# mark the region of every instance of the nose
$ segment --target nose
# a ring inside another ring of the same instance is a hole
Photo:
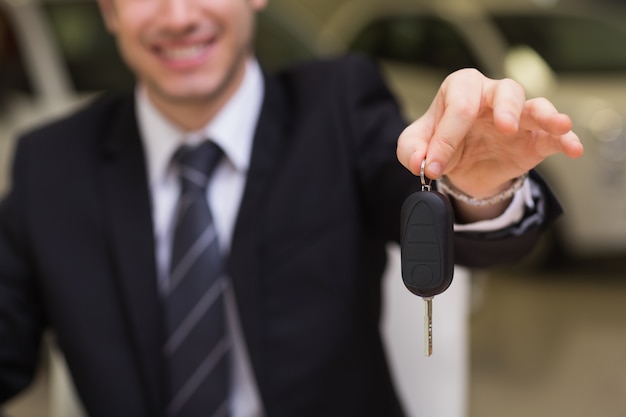
[[[196,0],[160,0],[161,4],[161,16],[166,23],[173,29],[185,29],[193,25],[196,17],[198,16],[194,9]]]

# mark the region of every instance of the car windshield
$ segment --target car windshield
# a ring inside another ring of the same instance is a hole
[[[626,24],[617,24],[608,18],[580,15],[519,13],[515,14],[492,14],[490,18],[507,44],[512,47],[523,45],[530,46],[559,74],[626,73]],[[464,24],[461,18],[454,24],[437,16],[420,13],[418,14],[382,16],[369,22],[350,43],[349,50],[370,54],[379,59],[429,67],[448,72],[464,67],[475,67],[487,72],[479,58],[475,57],[470,46],[481,43],[467,38],[468,34],[461,31],[457,24]]]
[[[351,51],[369,54],[377,58],[393,61],[432,67],[447,72],[466,67],[480,67],[461,35],[451,24],[437,17],[431,16],[388,16],[373,21],[360,32],[349,46]]]
[[[507,15],[505,16],[494,16],[494,22],[511,46],[528,45],[540,54],[556,73],[595,73],[626,72],[626,30],[623,26],[619,26],[610,21],[592,17],[551,15]]]

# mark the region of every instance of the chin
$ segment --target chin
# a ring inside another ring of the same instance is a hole
[[[200,85],[197,83],[185,83],[185,85],[164,85],[159,88],[162,96],[168,99],[176,101],[197,101],[210,99],[216,96],[218,89],[213,86],[206,85]]]

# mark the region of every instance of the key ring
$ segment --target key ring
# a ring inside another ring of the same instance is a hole
[[[422,186],[422,191],[429,191],[431,190],[431,186],[432,180],[428,179],[428,182],[426,181],[425,172],[426,159],[424,159],[421,164],[420,173],[420,178]]]

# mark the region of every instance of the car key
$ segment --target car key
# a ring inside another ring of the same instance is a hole
[[[432,301],[434,296],[440,294],[448,288],[452,281],[454,269],[453,238],[453,212],[451,204],[447,196],[437,191],[431,190],[431,182],[426,180],[424,173],[425,161],[423,161],[420,174],[422,185],[422,190],[411,194],[405,201],[401,210],[401,268],[403,281],[408,290],[424,299],[425,305],[424,319],[425,323],[425,355],[429,357],[432,353]]]

